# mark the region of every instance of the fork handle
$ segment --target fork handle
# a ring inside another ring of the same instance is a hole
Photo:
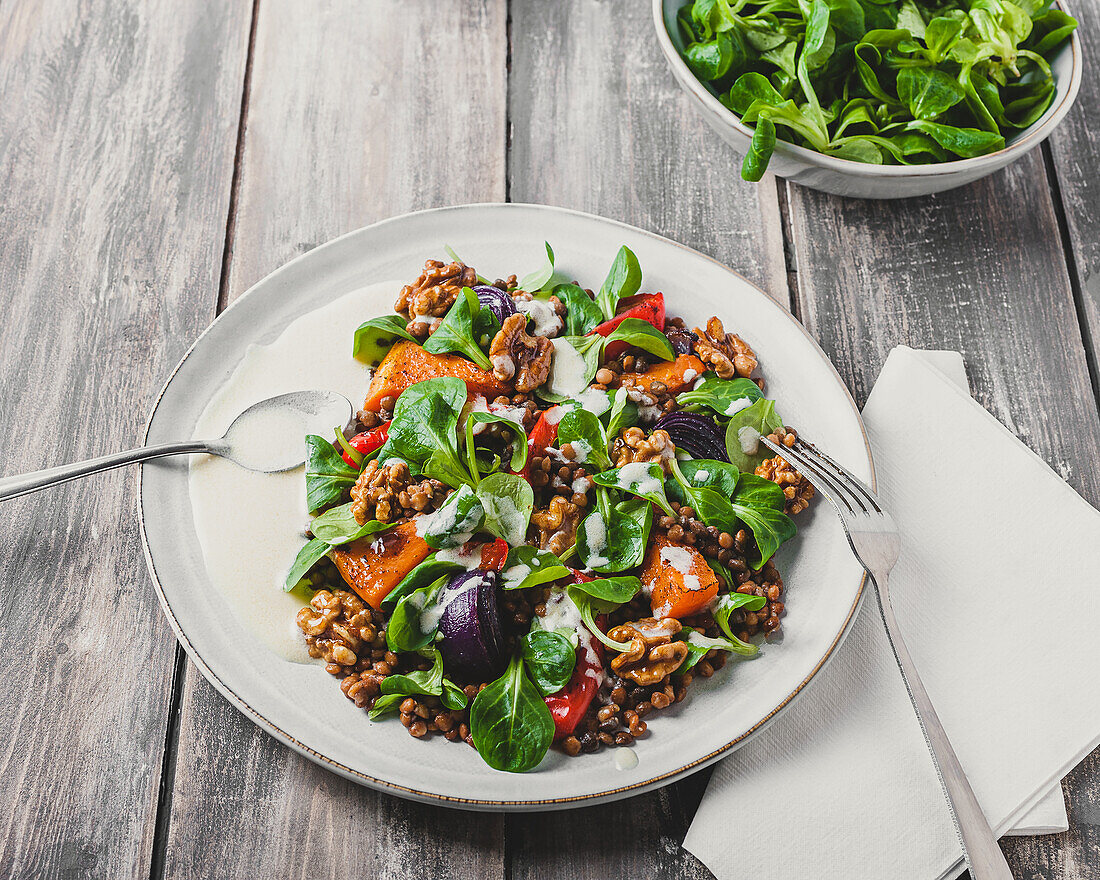
[[[888,638],[937,770],[937,774],[946,796],[956,831],[963,846],[964,856],[973,880],[1013,880],[1010,869],[945,732],[916,669],[908,649],[902,637],[888,597],[886,575],[873,576],[880,613],[884,622]]]

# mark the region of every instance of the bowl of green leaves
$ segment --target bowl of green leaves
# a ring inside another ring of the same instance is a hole
[[[1042,142],[1066,115],[1077,95],[1083,68],[1076,20],[1052,0],[652,0],[658,39],[676,78],[707,122],[742,155],[741,177],[758,181],[766,171],[827,193],[870,198],[894,198],[925,195],[964,185],[1002,168]]]

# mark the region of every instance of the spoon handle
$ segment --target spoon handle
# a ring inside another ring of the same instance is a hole
[[[194,440],[143,447],[111,454],[80,462],[0,479],[0,502],[92,474],[151,459],[175,454],[209,452],[214,451],[211,443],[205,441]]]

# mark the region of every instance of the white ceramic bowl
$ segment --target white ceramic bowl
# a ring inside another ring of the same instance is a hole
[[[210,579],[196,529],[187,460],[167,459],[142,465],[140,487],[142,536],[155,586],[172,627],[203,675],[251,720],[305,756],[355,781],[406,797],[470,809],[509,810],[559,809],[629,796],[697,770],[751,739],[805,688],[834,651],[854,619],[864,574],[848,548],[839,522],[827,505],[817,504],[800,519],[798,535],[780,550],[778,564],[791,594],[780,639],[765,644],[757,661],[727,664],[717,675],[693,684],[688,701],[648,719],[652,734],[636,743],[637,766],[619,766],[610,751],[576,760],[554,750],[534,772],[513,775],[489,769],[472,749],[440,741],[414,742],[397,720],[374,722],[345,697],[322,665],[289,662],[276,655],[238,621],[227,598]],[[426,257],[441,255],[446,243],[490,277],[541,263],[545,239],[552,243],[563,276],[598,281],[623,243],[639,256],[646,290],[664,290],[670,310],[696,325],[715,313],[750,341],[759,356],[770,396],[781,402],[783,416],[869,482],[874,481],[869,449],[856,406],[824,353],[791,314],[745,279],[699,253],[649,233],[597,217],[545,206],[505,204],[464,206],[405,215],[351,233],[308,252],[262,280],[218,317],[180,362],[156,403],[145,435],[148,443],[191,436],[201,413],[253,345],[269,345],[292,322],[371,282],[416,277]],[[310,355],[324,339],[302,347],[307,366],[292,363],[271,393],[316,387]],[[390,312],[400,279],[386,292],[377,291],[361,317]],[[257,550],[225,536],[233,552],[246,557]],[[293,611],[281,625],[293,628]]]
[[[1005,167],[1044,141],[1067,114],[1077,96],[1082,74],[1082,54],[1077,31],[1049,61],[1056,80],[1056,92],[1050,107],[1034,125],[1010,138],[1005,148],[989,155],[936,164],[906,166],[869,164],[827,156],[779,139],[768,168],[774,174],[808,187],[840,195],[865,198],[888,199],[927,195],[965,185]],[[690,70],[680,54],[683,44],[675,16],[687,0],[651,0],[658,41],[678,82],[707,123],[742,156],[748,151],[754,130],[723,104]],[[730,160],[729,173],[740,175],[740,162]]]

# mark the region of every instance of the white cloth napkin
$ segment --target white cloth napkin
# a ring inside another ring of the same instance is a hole
[[[883,496],[902,532],[902,553],[890,579],[897,618],[928,690],[994,831],[1004,833],[1042,802],[1050,806],[1052,786],[1100,741],[1100,690],[1093,681],[1100,659],[1100,514],[969,396],[947,359],[899,347],[890,356],[863,412]],[[961,871],[961,854],[929,756],[869,593],[849,638],[811,686],[767,731],[718,765],[684,844],[722,880],[745,877],[829,880],[862,876],[920,880],[953,877]],[[1061,814],[1036,819],[1061,825]],[[952,368],[955,380],[934,364]]]

